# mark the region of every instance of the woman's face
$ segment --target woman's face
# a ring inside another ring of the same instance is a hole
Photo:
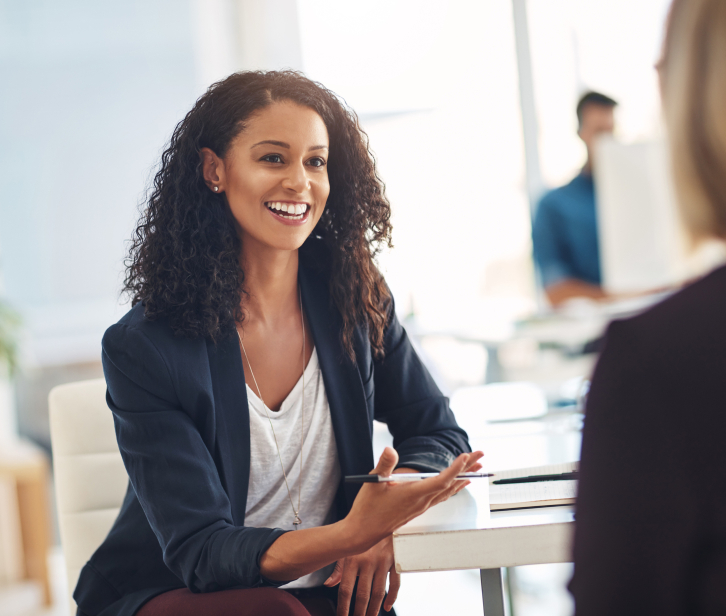
[[[220,192],[224,192],[237,225],[244,247],[254,249],[256,244],[280,250],[297,250],[310,234],[323,213],[330,190],[327,169],[329,146],[328,132],[322,119],[314,110],[286,101],[274,103],[249,118],[245,129],[236,137],[223,160],[219,174]]]

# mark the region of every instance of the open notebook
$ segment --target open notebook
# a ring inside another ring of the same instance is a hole
[[[492,483],[494,480],[535,475],[554,474],[570,472],[578,470],[579,462],[548,465],[495,472],[494,476],[490,478],[489,497],[491,511],[526,508],[547,507],[561,505],[575,504],[577,490],[577,480],[560,480],[498,485]]]

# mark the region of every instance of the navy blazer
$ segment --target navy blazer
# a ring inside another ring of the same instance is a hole
[[[74,595],[82,614],[131,616],[146,602],[162,592],[185,587],[199,593],[228,588],[283,584],[263,578],[258,565],[260,557],[285,530],[244,527],[250,465],[248,402],[237,334],[232,328],[216,342],[175,336],[165,320],[146,321],[141,303],[136,305],[103,337],[103,364],[107,385],[107,402],[113,413],[119,447],[131,482],[119,515],[106,539],[82,570]],[[448,466],[460,453],[470,451],[466,433],[458,427],[446,400],[414,351],[391,306],[385,337],[385,359],[374,361],[365,327],[354,330],[355,362],[346,355],[340,340],[342,318],[330,299],[326,277],[317,270],[301,266],[299,277],[303,305],[315,343],[329,403],[342,475],[367,473],[373,468],[372,419],[387,423],[402,465],[426,471],[438,471]],[[336,503],[340,519],[348,512],[360,486],[340,483]]]

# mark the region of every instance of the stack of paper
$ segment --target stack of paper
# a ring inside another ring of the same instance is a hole
[[[533,482],[506,484],[494,484],[493,481],[510,478],[567,473],[578,470],[578,462],[549,465],[496,472],[490,480],[489,497],[491,511],[511,509],[530,508],[574,504],[577,491],[577,480],[537,481]]]

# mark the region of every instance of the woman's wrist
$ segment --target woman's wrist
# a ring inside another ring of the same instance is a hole
[[[340,524],[340,533],[342,550],[346,551],[345,557],[356,555],[366,551],[378,542],[385,534],[380,537],[371,533],[370,527],[365,524],[365,521],[359,520],[349,514],[348,516],[336,524]]]
[[[261,557],[259,562],[261,574],[272,581],[284,581],[295,579],[338,560],[364,552],[377,542],[366,530],[365,525],[357,525],[355,521],[346,518],[333,524],[302,530],[287,532],[276,539]]]

